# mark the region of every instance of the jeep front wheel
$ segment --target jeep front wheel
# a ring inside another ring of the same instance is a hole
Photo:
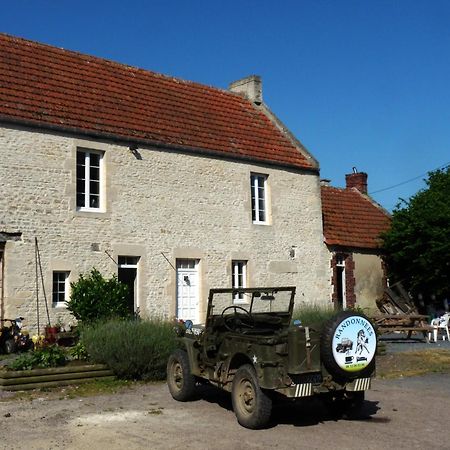
[[[196,386],[196,378],[191,374],[188,356],[186,352],[178,349],[173,352],[169,358],[167,365],[167,382],[170,393],[175,400],[182,401],[189,401],[195,396]]]
[[[240,367],[237,371],[234,378],[232,388],[232,400],[233,408],[239,424],[250,429],[256,429],[264,427],[268,422],[270,418],[272,406],[272,400],[263,392],[259,386],[254,368],[248,364]]]

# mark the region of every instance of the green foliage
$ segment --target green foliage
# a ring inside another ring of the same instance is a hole
[[[88,276],[80,275],[79,280],[71,284],[71,300],[67,302],[67,306],[76,319],[82,322],[90,323],[115,317],[123,318],[129,316],[129,312],[127,302],[128,286],[118,281],[116,275],[109,279],[105,279],[97,269],[93,268]]]
[[[13,370],[30,370],[36,368],[45,368],[63,366],[66,362],[66,355],[63,349],[56,345],[46,347],[37,349],[37,350],[28,352],[21,355],[10,363],[8,367]]]
[[[82,342],[78,342],[75,346],[71,347],[68,352],[71,357],[76,360],[87,360],[88,358],[88,354],[85,346]]]
[[[173,323],[160,320],[143,321],[127,320],[115,320],[104,322],[82,327],[81,332],[81,340],[84,344],[93,362],[107,364],[119,378],[153,380],[164,379],[167,360],[170,354],[176,347],[176,336],[173,330]]]
[[[392,282],[402,281],[406,288],[414,294],[423,293],[426,300],[432,293],[441,298],[450,296],[450,166],[445,169],[428,173],[427,188],[419,192],[408,201],[403,201],[397,205],[393,213],[391,229],[382,236],[384,249],[390,278]]]
[[[311,326],[320,327],[326,322],[334,316],[335,316],[337,312],[333,306],[317,305],[303,305],[295,308],[293,314],[293,320],[300,320],[303,326]]]

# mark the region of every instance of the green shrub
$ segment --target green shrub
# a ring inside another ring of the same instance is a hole
[[[293,320],[300,320],[302,325],[305,326],[320,327],[327,321],[337,314],[336,310],[333,306],[319,305],[302,305],[294,309],[293,316]]]
[[[88,354],[85,345],[81,342],[79,342],[68,350],[69,354],[73,359],[78,360],[87,360],[88,358]]]
[[[8,367],[13,370],[30,370],[34,368],[45,368],[63,366],[66,362],[66,355],[63,349],[56,345],[52,345],[22,354],[10,363]]]
[[[106,322],[81,327],[81,340],[85,346],[92,362],[107,364],[119,378],[132,379],[157,380],[165,378],[167,358],[176,346],[176,336],[173,330],[173,323],[160,320],[143,321],[127,320],[110,320]]]
[[[78,320],[85,323],[91,323],[100,320],[104,320],[115,317],[119,317],[123,318],[130,315],[127,302],[128,286],[118,281],[116,275],[109,279],[105,279],[95,267],[87,276],[80,275],[79,280],[71,284],[71,293],[70,300],[67,304],[68,309],[74,316]]]

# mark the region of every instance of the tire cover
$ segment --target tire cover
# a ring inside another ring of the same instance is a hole
[[[350,378],[369,374],[373,372],[375,365],[375,357],[377,346],[377,338],[375,330],[372,324],[368,318],[362,314],[353,312],[346,311],[338,315],[326,324],[322,335],[321,350],[322,360],[329,372],[333,374]]]

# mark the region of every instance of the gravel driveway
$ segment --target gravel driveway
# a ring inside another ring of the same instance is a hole
[[[428,343],[420,336],[415,335],[410,339],[406,339],[404,333],[400,334],[386,334],[381,337],[380,342],[384,342],[388,353],[395,353],[409,351],[431,350],[436,349],[450,350],[450,343],[448,340],[444,340],[440,339],[436,342],[432,342]]]
[[[320,404],[314,401],[276,406],[271,425],[267,430],[253,431],[242,428],[236,422],[228,395],[210,387],[203,388],[201,398],[191,403],[178,403],[171,398],[165,384],[142,385],[115,395],[72,399],[4,401],[0,403],[0,415],[2,422],[0,434],[0,447],[7,449],[109,449],[242,449],[289,448],[322,449],[367,449],[405,448],[450,449],[448,430],[450,397],[450,375],[429,375],[395,381],[375,380],[373,388],[368,394],[361,420],[334,420]]]

